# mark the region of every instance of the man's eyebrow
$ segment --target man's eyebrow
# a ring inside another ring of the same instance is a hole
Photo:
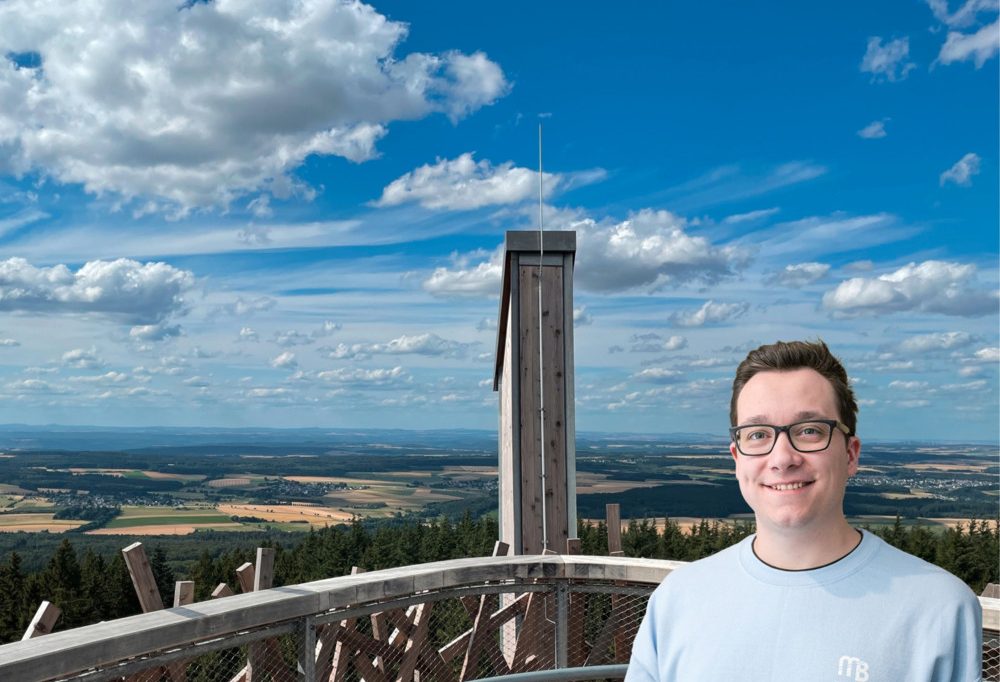
[[[820,412],[808,410],[795,413],[794,417],[797,421],[801,420],[824,419],[829,417]],[[740,422],[740,425],[749,425],[772,424],[768,417],[761,415],[755,415]]]
[[[812,411],[801,411],[795,414],[796,419],[823,419],[827,418],[823,413]]]

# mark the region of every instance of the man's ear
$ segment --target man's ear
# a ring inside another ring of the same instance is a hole
[[[859,460],[861,448],[861,441],[857,436],[853,436],[848,439],[847,448],[848,460],[848,475],[853,476],[857,473],[859,466]]]
[[[735,462],[736,459],[737,460],[738,453],[735,442],[731,442],[729,448],[731,454]]]

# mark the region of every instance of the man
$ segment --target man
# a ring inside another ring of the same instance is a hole
[[[896,549],[870,533],[849,526],[842,505],[848,479],[857,472],[861,443],[855,432],[857,407],[845,370],[823,342],[779,342],[752,350],[736,371],[730,409],[732,455],[742,496],[755,513],[756,534],[721,552],[673,571],[652,595],[633,648],[626,681],[741,681],[970,682],[981,678],[981,609],[972,591],[950,573]]]

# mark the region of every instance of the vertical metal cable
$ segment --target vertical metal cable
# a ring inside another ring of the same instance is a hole
[[[545,428],[544,381],[543,334],[542,293],[542,279],[544,254],[543,235],[543,176],[542,153],[542,126],[539,122],[538,132],[539,170],[538,174],[539,188],[539,205],[538,222],[539,244],[538,285],[538,347],[539,369],[539,401],[541,477],[542,544],[544,553],[549,547],[547,529]]]

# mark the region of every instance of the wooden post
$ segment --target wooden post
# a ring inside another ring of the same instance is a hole
[[[273,581],[273,570],[275,551],[273,548],[258,548],[256,558],[257,558],[254,576],[253,590],[258,591],[272,588]]]
[[[22,641],[30,639],[37,636],[50,633],[61,614],[61,609],[57,606],[48,601],[43,601],[40,605],[22,637]]]
[[[195,583],[192,581],[177,581],[175,584],[175,589],[173,605],[175,607],[190,604],[194,602],[194,597]]]
[[[606,522],[608,538],[608,544],[609,556],[625,556],[622,549],[621,530],[621,524],[620,505],[617,503],[606,504]]]
[[[510,545],[514,554],[541,554],[547,550],[559,551],[576,532],[574,367],[573,352],[573,269],[576,246],[575,232],[547,232],[540,238],[539,233],[510,231],[506,235],[506,247],[498,322],[494,390],[500,390],[500,479],[499,484],[500,538]],[[540,402],[540,375],[544,390],[544,411]]]
[[[144,613],[160,610],[164,608],[162,599],[145,552],[141,542],[136,542],[122,550],[123,555],[139,600]],[[127,678],[128,682],[143,680],[160,679],[160,670],[164,671],[169,679],[175,682],[183,682],[186,678],[185,665],[184,661],[176,661],[161,668],[155,668],[141,672]]]
[[[255,572],[254,563],[246,562],[236,569],[237,578],[243,593],[248,593],[254,591],[254,580]]]
[[[211,599],[220,598],[234,595],[234,593],[230,587],[225,583],[220,583],[211,594]]]
[[[143,612],[149,612],[163,609],[163,603],[147,557],[141,542],[136,542],[122,550],[127,566]]]

